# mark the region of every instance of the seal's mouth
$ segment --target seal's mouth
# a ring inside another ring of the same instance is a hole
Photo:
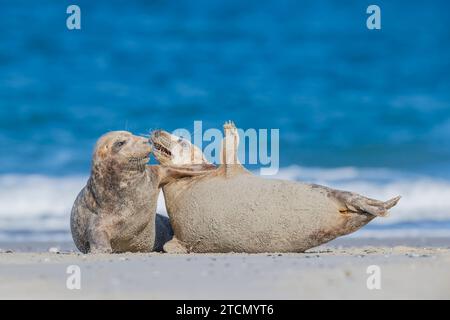
[[[153,142],[153,147],[162,154],[168,157],[171,157],[172,155],[171,151],[165,147],[161,144],[155,141],[151,141]]]

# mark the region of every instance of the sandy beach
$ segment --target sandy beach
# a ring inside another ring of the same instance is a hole
[[[157,253],[143,254],[83,255],[74,251],[73,243],[0,243],[0,299],[94,299],[98,298],[107,299],[338,299],[450,299],[450,238],[367,239],[363,238],[343,238],[301,254],[201,254],[173,255]],[[70,264],[79,266],[81,273],[81,289],[68,290],[66,286],[67,268]],[[369,290],[366,283],[369,276],[367,268],[374,265],[379,266],[381,288]]]

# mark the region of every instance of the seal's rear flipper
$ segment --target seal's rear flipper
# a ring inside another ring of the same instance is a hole
[[[398,203],[401,198],[401,196],[397,196],[397,197],[391,199],[385,202],[384,203],[384,207],[387,209],[389,209],[393,207]]]
[[[163,247],[164,252],[174,254],[185,254],[189,253],[184,243],[183,243],[174,236],[172,239],[164,244]]]
[[[354,193],[342,191],[336,191],[332,193],[338,200],[342,201],[349,211],[354,212],[358,212],[371,214],[371,215],[384,217],[388,215],[388,210],[395,206],[401,198],[400,195],[385,202],[373,199],[368,198]]]

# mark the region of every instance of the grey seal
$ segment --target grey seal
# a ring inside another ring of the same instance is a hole
[[[80,251],[84,253],[109,253],[162,251],[163,245],[172,238],[173,233],[167,217],[156,214],[157,201],[160,188],[166,183],[178,178],[196,174],[192,168],[147,165],[152,149],[147,138],[135,136],[125,131],[112,131],[99,138],[96,144],[92,161],[91,175],[86,185],[77,196],[72,209],[70,223],[73,240]]]
[[[173,253],[200,252],[215,252],[219,253],[234,252],[258,253],[267,252],[301,252],[357,230],[377,217],[386,215],[388,210],[398,203],[400,196],[384,202],[368,198],[352,192],[336,190],[324,186],[281,180],[261,178],[250,173],[238,162],[237,151],[239,136],[236,128],[232,122],[224,124],[225,137],[222,142],[221,165],[203,175],[173,181],[162,187],[170,220],[175,235],[173,239],[164,245],[164,251]],[[163,131],[155,131],[151,138],[155,148],[154,155],[161,164],[171,165],[174,161],[180,164],[179,158],[180,150],[194,154],[201,154],[201,150],[187,141]],[[205,167],[212,166],[201,156],[191,158],[202,162]]]

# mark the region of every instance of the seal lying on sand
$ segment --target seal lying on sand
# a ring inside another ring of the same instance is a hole
[[[160,187],[166,183],[178,178],[198,174],[192,168],[152,166],[147,166],[152,148],[146,138],[135,136],[128,132],[122,131],[115,131],[103,135],[97,142],[93,157],[91,175],[86,185],[79,194],[73,206],[71,216],[71,228],[73,239],[78,249],[84,253],[93,252],[138,252],[161,251],[163,244],[171,239],[173,234],[167,218],[156,214],[157,201]]]
[[[239,141],[237,130],[232,123],[226,123],[224,127],[225,137],[222,143],[222,165],[204,175],[172,181],[163,187],[166,205],[175,237],[164,245],[164,251],[173,253],[196,252],[245,252],[249,253],[272,252],[301,252],[357,230],[378,216],[385,216],[388,210],[398,203],[400,196],[384,202],[367,198],[351,192],[341,191],[321,186],[282,180],[266,179],[255,176],[246,170],[237,159],[237,149]],[[180,164],[172,150],[180,150],[178,138],[163,131],[153,132],[151,139],[155,150],[154,155],[161,164],[171,164],[175,161]],[[184,145],[183,149],[202,153],[197,147],[182,139]],[[204,161],[205,166],[211,166]]]

